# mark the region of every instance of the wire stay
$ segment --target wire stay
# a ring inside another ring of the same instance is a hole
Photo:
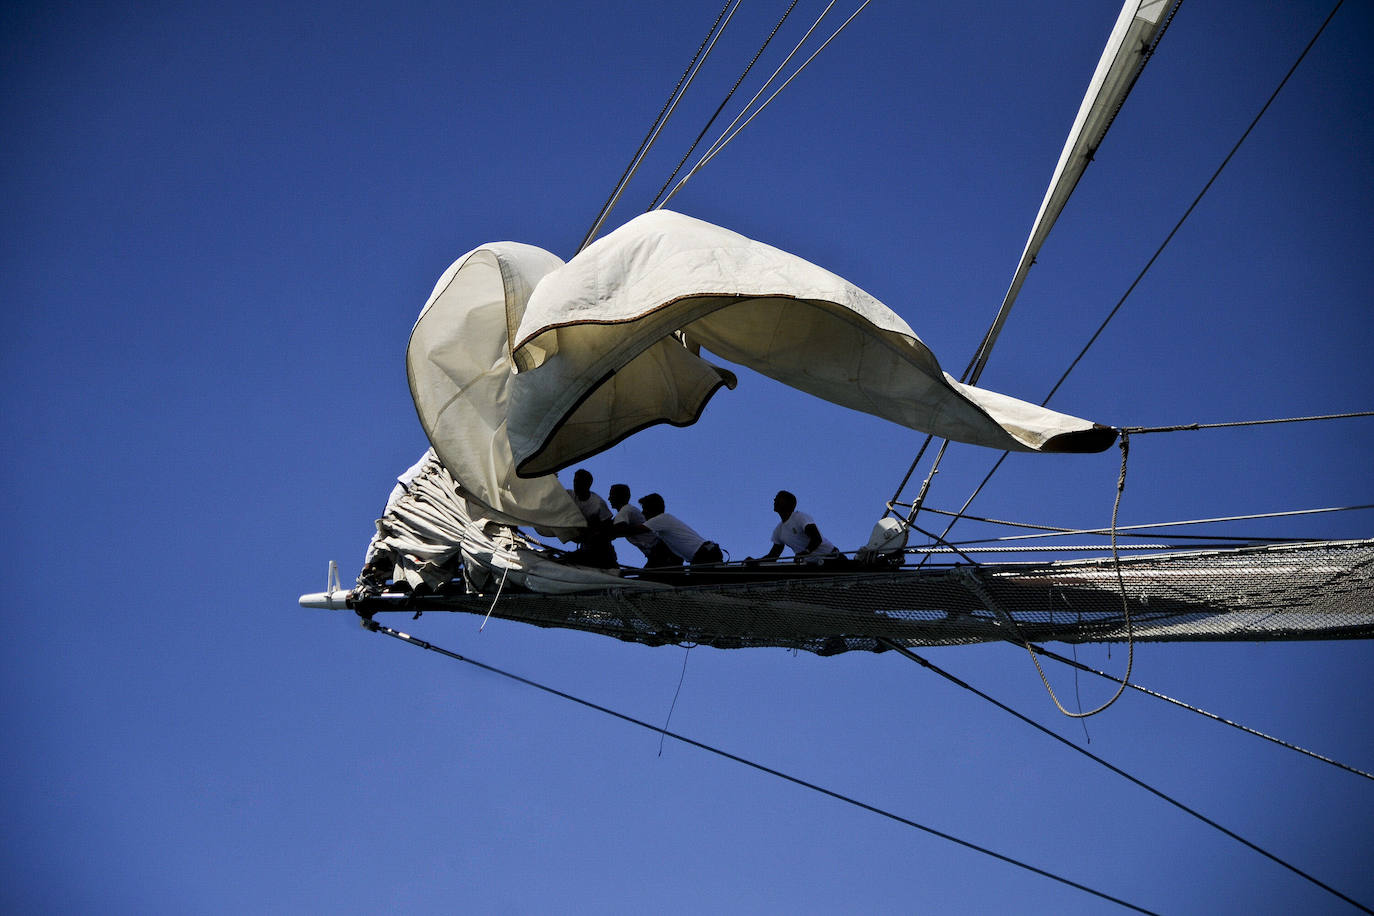
[[[506,678],[651,731],[851,805],[1007,863],[1140,913],[1154,912],[1080,883],[886,810],[745,758],[521,676],[456,653],[364,617],[363,626],[369,630]]]
[[[1148,784],[1083,747],[1077,745],[1041,724],[937,666],[898,642],[883,637],[882,642],[905,657],[994,705],[1059,742],[1069,747],[1186,813],[1255,851],[1315,885],[1366,913],[1374,914],[1374,910],[1364,905],[1183,803]]]
[[[1367,772],[1283,740],[1182,701],[1134,683],[1125,682],[1126,687],[1153,697],[1286,748],[1373,781],[1374,773]],[[1070,666],[1077,670],[1093,674],[1123,684],[1120,678],[1054,652],[1039,645],[1033,644],[1033,650],[1051,659]]]

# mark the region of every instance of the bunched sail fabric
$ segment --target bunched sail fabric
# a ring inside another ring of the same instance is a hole
[[[548,595],[604,590],[665,590],[668,586],[649,581],[624,580],[614,571],[589,568],[560,562],[526,538],[515,528],[483,516],[431,449],[401,478],[377,524],[377,533],[369,545],[366,566],[381,557],[395,584],[405,583],[405,589],[391,592],[386,600],[397,601],[408,595],[447,593],[452,579],[461,575],[467,594],[507,590],[514,592],[523,590]],[[380,594],[386,576],[371,589],[361,580],[353,598],[364,601]]]
[[[532,290],[541,279],[564,262],[544,249],[511,241],[480,246],[454,262],[439,280],[415,324],[407,350],[407,371],[411,391],[422,426],[441,462],[484,518],[513,525],[532,525],[547,533],[567,537],[586,524],[583,516],[555,476],[517,477],[506,430],[509,393],[514,370],[510,350],[510,332],[517,326]]]
[[[805,260],[720,227],[662,209],[635,218],[538,281],[514,335],[512,356],[518,371],[510,389],[507,431],[517,473],[538,478],[605,449],[629,434],[654,423],[690,424],[720,385],[734,386],[734,376],[694,354],[696,345],[812,395],[948,439],[1005,450],[1051,452],[1097,452],[1111,446],[1117,430],[958,382],[943,371],[932,353],[900,316],[853,284]]]

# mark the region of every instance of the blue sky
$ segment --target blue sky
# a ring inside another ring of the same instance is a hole
[[[739,912],[1108,912],[1103,901],[674,742],[500,679],[364,632],[351,616],[299,609],[296,595],[323,588],[330,558],[351,578],[394,478],[427,447],[405,388],[404,349],[411,322],[447,264],[480,243],[511,239],[570,256],[718,9],[717,4],[353,4],[8,4],[3,8],[0,293],[10,325],[3,344],[5,516],[13,578],[0,676],[5,695],[0,908],[14,913]],[[1097,3],[874,4],[672,206],[821,263],[895,308],[957,375],[992,318],[1115,12]],[[1350,3],[1052,406],[1113,425],[1203,423],[1372,409],[1374,188],[1369,5]],[[695,649],[689,653],[671,728],[1158,911],[1344,911],[1340,902],[894,654],[833,657]],[[982,379],[985,386],[1038,401],[1122,293],[1327,14],[1323,3],[1185,4],[1042,255]],[[670,508],[739,557],[767,548],[772,492],[786,486],[841,547],[863,542],[921,438],[744,374],[693,429],[651,429],[586,463],[599,481],[664,493]],[[928,651],[931,660],[1371,906],[1374,785],[1135,695],[1083,726],[1057,716],[1023,649],[988,646]],[[1369,503],[1370,420],[1155,436],[1134,444],[1122,524]],[[1369,643],[1137,646],[1134,680],[1367,770],[1374,766]],[[652,722],[668,716],[685,651],[435,614],[396,624],[436,643]],[[1118,467],[1115,452],[1093,457],[1022,456],[1009,461],[974,507],[992,516],[1074,526],[1108,522]],[[786,4],[748,3],[610,225],[640,212]],[[942,465],[930,503],[955,509],[997,456],[956,447]],[[1368,537],[1368,512],[1243,525],[1236,534]],[[1121,671],[1125,646],[1080,648],[1084,661]],[[1084,706],[1106,697],[1106,684],[1081,681]]]

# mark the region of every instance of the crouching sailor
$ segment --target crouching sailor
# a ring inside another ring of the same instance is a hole
[[[658,540],[650,550],[646,563],[647,567],[670,566],[680,566],[685,560],[695,565],[705,563],[718,563],[723,561],[722,551],[716,543],[706,540],[693,529],[673,515],[666,513],[663,498],[658,493],[651,493],[639,500],[645,520],[645,526],[657,536]]]
[[[587,527],[577,538],[578,548],[566,556],[573,563],[602,568],[613,568],[619,564],[612,544],[610,531],[613,515],[603,498],[592,491],[593,475],[585,469],[578,469],[574,475],[574,487],[567,491],[585,518]]]

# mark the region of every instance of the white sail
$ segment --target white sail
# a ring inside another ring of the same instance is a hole
[[[517,477],[506,432],[509,391],[514,369],[510,353],[510,332],[518,323],[534,286],[563,262],[547,251],[521,243],[502,242],[479,247],[455,261],[441,277],[416,322],[407,349],[407,369],[411,392],[423,427],[436,453],[470,501],[481,505],[486,518],[515,525],[530,524],[554,534],[565,535],[586,524],[581,513],[555,476]]]
[[[719,385],[734,385],[732,376],[691,353],[673,334],[680,330],[687,341],[817,397],[943,437],[993,448],[1023,451],[1100,451],[1115,439],[1115,430],[1009,397],[961,385],[942,371],[934,356],[899,315],[851,283],[800,258],[700,220],[661,210],[635,218],[542,279],[530,298],[514,342],[514,359],[521,370],[510,391],[508,435],[521,474],[546,474],[604,449],[634,430],[656,422],[690,423]]]
[[[1159,34],[1179,0],[1126,0],[1104,49],[1067,139],[1000,309],[970,369],[968,380],[976,384],[991,348],[1044,242],[1094,155],[1114,117],[1135,83]]]

